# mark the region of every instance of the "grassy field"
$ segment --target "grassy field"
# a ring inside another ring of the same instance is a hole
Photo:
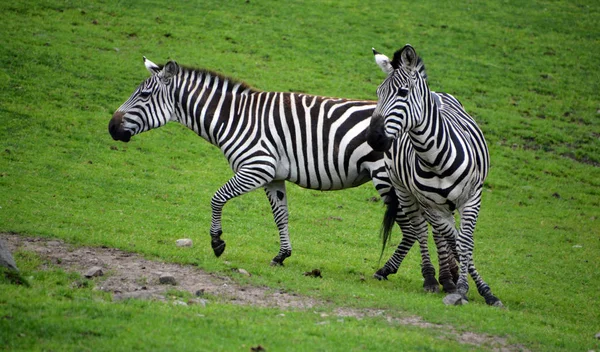
[[[0,232],[58,238],[80,245],[116,247],[166,261],[196,265],[209,271],[231,276],[231,266],[244,268],[254,274],[244,282],[311,296],[329,303],[317,311],[327,313],[338,307],[383,309],[399,316],[417,315],[429,322],[453,326],[457,330],[498,336],[530,350],[599,350],[600,342],[593,336],[600,331],[600,74],[600,3],[581,1],[491,2],[475,1],[457,5],[444,2],[407,3],[350,1],[343,2],[203,1],[78,2],[50,0],[2,3],[0,63]],[[508,309],[489,308],[472,287],[467,307],[445,307],[441,295],[423,294],[418,252],[410,252],[399,273],[383,283],[369,278],[379,266],[381,203],[368,200],[377,194],[371,184],[340,192],[315,192],[288,185],[291,236],[294,252],[282,269],[267,265],[280,246],[269,205],[261,190],[230,201],[224,209],[223,226],[227,249],[221,258],[215,258],[209,245],[210,197],[232,175],[220,151],[175,123],[135,137],[127,144],[113,142],[106,129],[112,113],[147,75],[141,56],[162,64],[172,58],[185,65],[207,68],[242,80],[262,90],[299,92],[362,99],[376,99],[375,90],[384,77],[372,59],[371,46],[388,55],[409,42],[425,60],[432,90],[454,93],[481,125],[490,147],[492,166],[475,235],[475,260],[479,271]],[[339,321],[332,316],[326,325],[315,311],[241,307],[222,302],[189,308],[144,301],[111,302],[110,295],[87,287],[72,287],[79,275],[58,270],[31,253],[18,251],[16,258],[31,288],[0,283],[0,350],[247,350],[260,344],[267,350],[424,350],[491,349],[464,345],[437,330],[401,326],[377,317]],[[196,242],[191,249],[175,248],[174,241],[187,236]],[[324,278],[316,280],[301,274],[318,267]]]

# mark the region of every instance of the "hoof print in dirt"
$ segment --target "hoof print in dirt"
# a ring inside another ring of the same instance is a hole
[[[318,278],[316,277],[322,278],[321,271],[318,269],[313,269],[313,270],[309,272],[306,272],[302,275]]]

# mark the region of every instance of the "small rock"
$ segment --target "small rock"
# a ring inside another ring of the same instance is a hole
[[[177,247],[192,247],[193,243],[191,239],[187,239],[188,238],[184,239],[178,239],[176,242]]]
[[[177,285],[176,279],[175,278],[172,274],[168,273],[162,273],[159,278],[159,282],[160,284],[164,284]]]
[[[188,306],[188,303],[178,300],[175,300],[173,303],[173,305],[175,305]]]
[[[444,304],[449,305],[463,305],[468,304],[468,301],[464,299],[461,295],[457,293],[453,293],[448,295],[444,297],[443,302]]]
[[[245,269],[239,268],[237,271],[241,274],[249,277],[252,275],[247,271]]]
[[[596,339],[600,339],[600,332],[598,332],[595,336]]]
[[[95,266],[91,268],[83,275],[87,278],[91,278],[94,277],[103,276],[103,270],[101,267]]]

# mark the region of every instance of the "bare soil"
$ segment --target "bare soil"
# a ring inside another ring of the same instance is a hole
[[[326,307],[327,303],[311,297],[273,290],[272,288],[239,284],[230,277],[206,272],[194,266],[148,260],[137,254],[106,247],[84,247],[71,245],[61,240],[23,236],[16,234],[0,233],[0,240],[4,241],[12,252],[22,250],[36,253],[47,261],[46,267],[59,268],[68,272],[79,272],[84,278],[94,266],[102,269],[102,278],[96,280],[97,289],[112,293],[114,302],[125,299],[142,299],[167,300],[167,292],[171,289],[190,292],[204,302],[204,297],[214,297],[231,303],[284,309],[309,309],[319,306]],[[450,338],[465,344],[489,348],[496,351],[528,351],[523,345],[511,345],[505,338],[470,332],[461,332],[450,326],[430,323],[417,316],[399,317],[383,310],[375,309],[363,309],[338,307],[332,314],[341,317],[350,317],[361,319],[367,317],[382,316],[392,325],[407,325],[439,330],[442,337]],[[176,280],[176,285],[161,284],[159,278],[169,274]]]

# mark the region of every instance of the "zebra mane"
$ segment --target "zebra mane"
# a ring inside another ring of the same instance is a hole
[[[181,65],[178,65],[181,71],[193,72],[199,74],[197,75],[202,76],[209,75],[215,77],[215,76],[219,78],[219,80],[227,81],[233,85],[239,84],[241,89],[244,90],[259,91],[259,90],[251,86],[245,82],[241,80],[233,78],[211,70]]]

